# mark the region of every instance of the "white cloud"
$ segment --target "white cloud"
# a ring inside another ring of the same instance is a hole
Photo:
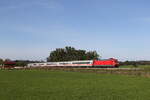
[[[150,17],[146,17],[148,18],[142,18],[141,20],[146,22],[150,22]]]
[[[150,17],[145,17],[141,18],[136,18],[135,21],[146,22],[150,22]]]
[[[53,0],[26,0],[24,1],[16,1],[3,4],[0,8],[1,9],[14,9],[23,8],[38,7],[47,8],[54,9],[58,8],[56,9],[61,8],[62,10],[63,7],[60,3]]]

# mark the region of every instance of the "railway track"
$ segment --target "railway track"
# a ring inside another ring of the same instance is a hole
[[[68,67],[70,68],[66,67],[60,67],[56,66],[58,67],[37,67],[33,68],[25,67],[14,67],[14,69],[72,69],[76,70],[74,69],[79,70],[85,70],[83,69],[88,70],[113,70],[116,71],[114,70],[118,71],[117,70],[121,71],[126,70],[146,70],[143,68],[74,68]]]

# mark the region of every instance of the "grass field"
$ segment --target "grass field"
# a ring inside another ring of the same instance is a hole
[[[0,100],[149,100],[150,96],[150,80],[149,78],[128,76],[120,75],[100,74],[90,73],[70,72],[56,71],[34,70],[0,70]]]

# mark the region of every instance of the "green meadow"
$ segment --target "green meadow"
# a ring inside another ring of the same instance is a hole
[[[150,96],[150,78],[141,77],[121,75],[105,74],[88,73],[74,72],[56,71],[36,70],[0,70],[0,100],[149,100]]]

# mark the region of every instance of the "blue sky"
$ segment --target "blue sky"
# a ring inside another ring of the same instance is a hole
[[[150,60],[150,45],[149,47],[150,39],[150,12],[150,0],[0,0],[0,58],[20,59],[39,60],[43,60],[49,56],[50,51],[56,48],[62,48],[66,46],[72,46],[78,49],[92,50],[96,50],[103,58],[107,58],[114,57],[120,60]]]

